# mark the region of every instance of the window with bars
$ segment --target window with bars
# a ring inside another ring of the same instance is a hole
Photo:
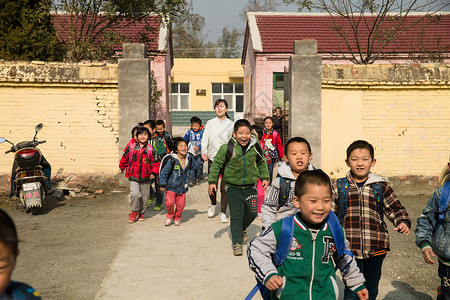
[[[172,110],[178,111],[182,111],[183,110],[188,111],[190,108],[190,84],[188,83],[172,83],[171,86],[172,90],[172,94],[171,98],[172,102]]]

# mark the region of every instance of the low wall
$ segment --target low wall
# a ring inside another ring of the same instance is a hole
[[[0,135],[15,143],[33,138],[35,124],[43,123],[44,127],[38,135],[38,139],[48,141],[39,147],[52,166],[52,175],[58,175],[86,173],[112,175],[117,174],[119,153],[118,152],[118,72],[117,65],[101,64],[76,64],[29,62],[0,62]],[[0,159],[0,174],[9,177],[14,156],[10,154]],[[0,147],[0,152],[9,150],[9,143],[2,143]]]
[[[351,142],[357,139],[364,139],[373,144],[377,161],[373,171],[388,176],[418,175],[423,176],[437,176],[448,160],[450,149],[450,69],[448,65],[431,64],[402,66],[388,65],[350,66],[323,65],[322,100],[322,167],[334,177],[344,176],[348,169],[345,163],[346,149]]]

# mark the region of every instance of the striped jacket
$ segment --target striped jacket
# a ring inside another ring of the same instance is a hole
[[[342,225],[344,228],[346,237],[350,243],[350,248],[357,259],[366,259],[378,255],[386,254],[389,249],[389,237],[387,227],[378,212],[374,194],[370,183],[381,182],[383,186],[383,211],[385,216],[396,226],[401,222],[405,222],[410,229],[411,221],[405,208],[401,205],[397,195],[388,184],[387,179],[379,175],[373,173],[369,173],[369,177],[363,187],[359,190],[349,171],[346,176],[349,183],[348,200],[348,204],[344,221]],[[337,212],[338,196],[337,184],[334,183],[332,189],[333,203],[332,207],[333,211]]]

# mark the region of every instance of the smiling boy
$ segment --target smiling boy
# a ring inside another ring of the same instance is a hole
[[[229,142],[233,144],[233,149],[232,154],[228,162],[225,162],[228,149],[228,144],[221,145],[212,164],[208,178],[209,186],[208,190],[210,195],[217,191],[217,183],[220,171],[224,166],[224,173],[223,178],[227,187],[226,194],[230,211],[230,225],[234,255],[238,256],[243,254],[243,250],[242,246],[246,239],[246,229],[253,221],[256,217],[257,213],[257,192],[255,186],[259,178],[261,178],[265,189],[268,185],[269,176],[266,162],[262,155],[262,150],[260,146],[257,142],[256,136],[251,134],[251,125],[247,120],[241,119],[234,124],[233,136]]]
[[[389,249],[389,238],[387,228],[383,216],[384,214],[394,225],[393,230],[406,235],[410,234],[411,221],[405,208],[401,205],[397,195],[390,186],[387,179],[379,175],[370,172],[371,168],[375,166],[374,149],[372,145],[366,141],[356,140],[347,149],[347,157],[345,161],[350,170],[345,178],[338,179],[333,185],[333,198],[335,206],[334,210],[340,219],[346,236],[350,243],[350,248],[356,259],[358,266],[362,271],[366,280],[366,285],[371,299],[376,299],[383,261]],[[346,287],[344,293],[344,299],[357,299],[357,295]]]
[[[299,175],[305,171],[314,169],[310,162],[313,156],[309,142],[305,139],[301,137],[293,137],[286,143],[284,152],[286,162],[283,162],[278,169],[279,177],[275,178],[267,190],[267,193],[261,208],[262,220],[262,225],[263,229],[267,228],[276,221],[288,216],[295,214],[296,210],[293,201],[295,182]],[[282,185],[286,185],[285,190],[281,191]],[[280,192],[287,194],[280,197]]]
[[[331,190],[329,177],[321,170],[304,171],[298,178],[295,184],[295,195],[293,199],[295,207],[300,211],[294,215],[294,226],[292,238],[288,254],[282,264],[276,267],[272,260],[284,232],[283,221],[278,221],[274,223],[257,238],[250,243],[247,252],[250,268],[256,275],[257,280],[263,283],[271,292],[271,299],[320,299],[324,300],[338,299],[339,292],[336,284],[335,263],[342,273],[343,279],[357,295],[359,299],[367,299],[368,292],[364,285],[364,278],[357,267],[356,263],[350,255],[346,254],[339,257],[336,250],[337,246],[327,220],[331,210]],[[348,241],[344,241],[345,246],[348,250]],[[342,228],[338,225],[339,229],[342,233]]]

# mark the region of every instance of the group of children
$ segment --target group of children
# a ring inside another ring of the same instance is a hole
[[[228,205],[230,213],[230,226],[233,254],[238,256],[243,254],[243,245],[247,240],[247,228],[257,216],[262,219],[263,233],[248,244],[247,251],[250,267],[255,273],[261,287],[271,291],[271,299],[290,299],[302,295],[311,299],[335,299],[337,292],[333,262],[341,269],[345,285],[344,299],[376,299],[383,261],[389,249],[389,241],[385,218],[394,224],[394,230],[406,235],[410,233],[411,221],[406,210],[401,204],[387,179],[370,171],[376,162],[373,145],[365,141],[357,140],[348,147],[345,161],[350,170],[346,176],[331,184],[330,179],[322,170],[317,170],[310,164],[313,156],[311,147],[307,140],[301,137],[294,137],[288,140],[283,147],[280,136],[273,128],[274,121],[272,117],[264,118],[264,128],[254,125],[243,119],[233,122],[227,116],[228,103],[221,98],[215,102],[216,117],[203,126],[199,118],[193,116],[190,129],[183,138],[176,138],[171,141],[173,151],[156,162],[153,155],[147,155],[150,164],[160,164],[159,170],[149,166],[145,174],[140,174],[138,185],[131,186],[132,212],[129,218],[140,219],[146,207],[145,194],[139,202],[133,199],[149,180],[154,180],[159,173],[159,189],[166,194],[167,216],[165,225],[180,224],[188,187],[197,183],[202,177],[202,162],[208,160],[208,191],[211,203],[208,208],[208,217],[214,217],[217,200],[218,181],[221,177],[220,189],[222,194],[220,216],[221,222],[229,222],[225,214]],[[417,244],[422,247],[425,261],[432,264],[433,248],[438,253],[443,299],[448,299],[448,285],[450,258],[448,241],[444,246],[444,250],[438,247],[431,230],[419,226],[432,226],[436,202],[442,193],[442,189],[436,191],[418,221]],[[138,129],[126,149],[121,161],[121,169],[126,168],[130,181],[136,180],[134,164],[146,158],[145,152],[155,151],[146,145],[145,130]],[[285,255],[278,264],[273,263],[287,234],[289,243]],[[293,229],[289,231],[283,228],[285,219],[293,219]],[[345,242],[337,242],[335,226],[343,233]],[[279,164],[276,178],[272,180],[273,167],[278,160]],[[448,206],[443,222],[448,225]],[[449,240],[447,232],[441,234]],[[133,148],[133,157],[128,153]]]

